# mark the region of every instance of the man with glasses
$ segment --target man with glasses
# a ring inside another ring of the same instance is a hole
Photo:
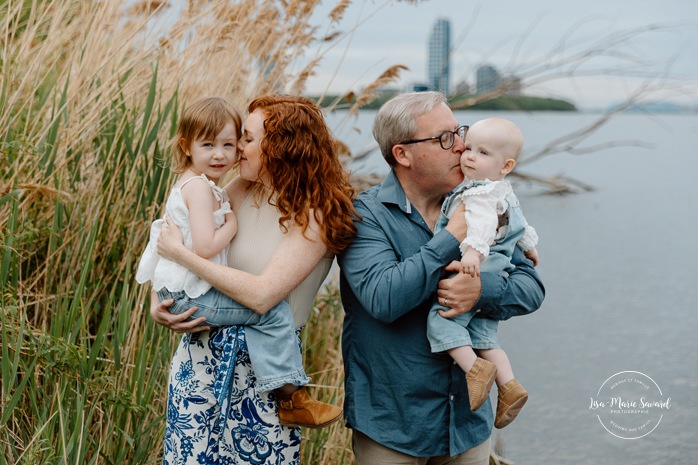
[[[418,464],[488,464],[493,416],[489,400],[476,412],[470,412],[465,375],[446,353],[432,353],[426,335],[426,321],[432,303],[437,296],[450,309],[442,315],[448,318],[470,311],[499,320],[536,311],[543,299],[544,289],[533,267],[518,249],[511,261],[517,268],[507,277],[482,273],[478,279],[462,273],[451,279],[441,279],[443,272],[460,269],[460,243],[466,236],[465,215],[455,213],[442,231],[433,233],[443,200],[463,179],[460,163],[467,127],[458,124],[443,95],[436,92],[402,94],[385,103],[376,116],[373,132],[382,153],[391,168],[384,182],[360,194],[354,203],[360,218],[356,223],[357,234],[353,242],[339,257],[342,301],[346,312],[342,340],[345,374],[345,414],[347,426],[353,429],[353,447],[358,465],[409,463]]]

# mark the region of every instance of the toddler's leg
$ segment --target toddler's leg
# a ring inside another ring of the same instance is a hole
[[[196,298],[189,298],[185,295],[176,301],[179,307],[188,308],[194,306],[199,307],[193,317],[205,317],[207,325],[216,326],[244,325],[246,329],[246,340],[253,369],[257,380],[256,389],[261,392],[271,391],[286,384],[301,386],[309,382],[302,365],[302,358],[298,344],[291,310],[287,302],[282,301],[264,314],[259,314],[213,288],[206,293]]]
[[[330,425],[342,417],[342,408],[318,401],[311,397],[304,385],[309,381],[303,369],[300,348],[298,344],[291,310],[287,302],[282,301],[262,316],[258,324],[248,327],[246,331],[249,351],[258,380],[257,385],[259,390],[273,389],[277,399],[277,409],[281,425],[291,427],[321,428]],[[255,364],[255,360],[259,369],[258,373]]]

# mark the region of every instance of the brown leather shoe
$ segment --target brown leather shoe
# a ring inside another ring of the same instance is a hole
[[[281,425],[291,427],[321,428],[329,425],[340,419],[342,415],[342,409],[333,405],[320,402],[311,397],[305,387],[302,387],[291,394],[275,393],[277,398],[278,413]]]
[[[467,387],[468,391],[471,411],[475,411],[481,407],[487,399],[496,375],[497,370],[495,365],[488,361],[478,357],[470,370],[466,374]]]
[[[516,417],[528,399],[528,393],[519,382],[514,379],[508,382],[499,389],[496,416],[494,426],[499,429],[503,428],[511,423]]]

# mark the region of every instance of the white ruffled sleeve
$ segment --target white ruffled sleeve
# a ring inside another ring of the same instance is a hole
[[[531,226],[524,220],[525,224],[525,229],[523,237],[516,243],[521,249],[522,251],[526,252],[536,247],[538,241],[538,237],[537,233],[533,227]]]
[[[490,245],[494,240],[496,234],[498,223],[498,204],[502,202],[495,193],[495,183],[485,184],[467,190],[462,193],[461,197],[466,209],[465,214],[467,229],[467,235],[460,247],[461,253],[464,254],[468,247],[472,247],[481,254],[481,261],[485,259],[489,253]]]

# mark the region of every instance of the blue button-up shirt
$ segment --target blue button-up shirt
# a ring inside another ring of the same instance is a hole
[[[432,353],[426,336],[427,316],[445,265],[460,258],[459,241],[446,230],[433,234],[417,210],[412,208],[395,174],[391,171],[384,182],[360,194],[354,203],[361,220],[356,222],[357,234],[351,245],[339,256],[341,297],[346,312],[342,340],[345,374],[345,413],[347,424],[384,446],[414,456],[429,457],[447,454],[456,455],[484,442],[491,434],[493,415],[489,400],[476,412],[470,412],[464,373],[446,353]],[[512,261],[518,267],[507,278],[482,272],[482,294],[475,307],[483,315],[500,320],[535,311],[543,301],[544,289],[532,265],[517,248]]]

